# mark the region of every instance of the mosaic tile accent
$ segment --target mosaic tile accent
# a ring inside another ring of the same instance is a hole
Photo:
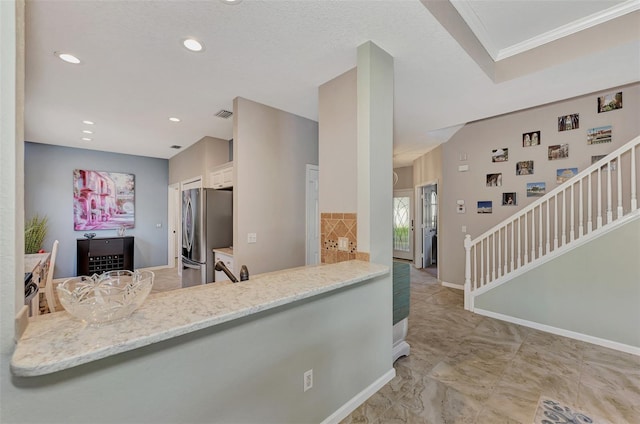
[[[321,263],[334,263],[357,259],[358,254],[357,249],[357,213],[321,213],[321,248],[322,246],[321,259]],[[348,239],[348,249],[345,251],[337,249],[340,236]]]
[[[609,421],[605,421],[596,417],[592,417],[580,412],[575,412],[571,407],[549,398],[541,397],[538,404],[534,421],[534,424],[610,424]]]

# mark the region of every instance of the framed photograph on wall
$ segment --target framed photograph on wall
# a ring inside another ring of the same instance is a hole
[[[536,182],[532,183],[527,183],[526,186],[527,197],[542,197],[546,192],[546,183],[544,182]]]
[[[508,161],[508,148],[502,148],[500,149],[496,149],[492,150],[492,162],[503,162]]]
[[[589,145],[609,143],[612,141],[612,126],[608,125],[610,126],[605,126],[593,128],[587,130],[587,144]]]
[[[489,187],[498,187],[502,186],[502,173],[497,173],[493,174],[487,174],[486,177],[486,186]]]
[[[507,193],[502,193],[502,205],[505,206],[515,206],[517,205],[517,201],[516,192],[505,192]]]
[[[623,108],[622,97],[622,92],[618,92],[616,93],[611,93],[601,96],[597,98],[597,109],[598,113],[608,112],[614,110]]]
[[[478,201],[477,204],[477,213],[482,214],[488,214],[492,213],[492,201]]]
[[[521,161],[516,163],[516,175],[530,175],[534,174],[534,161],[530,160],[531,161]]]
[[[128,228],[134,228],[135,220],[135,178],[133,174],[75,169],[73,173],[73,205],[74,231],[115,229]]]
[[[569,114],[571,115],[566,115],[558,117],[558,132],[579,129],[579,114]]]
[[[538,146],[541,142],[541,132],[539,131],[536,131],[528,133],[523,133],[523,137],[522,144],[523,147]]]
[[[594,155],[596,156],[591,156],[591,164],[593,164],[597,162],[607,156],[608,155]],[[616,165],[618,160],[614,159],[610,161],[611,167],[613,172],[617,169]],[[608,171],[608,165],[604,164],[602,168],[606,171],[607,169]]]
[[[578,168],[560,168],[562,169],[557,169],[556,174],[556,180],[558,184],[561,184],[567,181],[578,173]]]
[[[563,144],[561,145],[554,145],[548,147],[548,160],[552,160],[565,159],[569,157],[569,144]]]

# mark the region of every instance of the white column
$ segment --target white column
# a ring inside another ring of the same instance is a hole
[[[393,126],[393,107],[394,97],[393,84],[394,66],[392,57],[372,42],[367,42],[358,47],[357,85],[358,109],[357,163],[358,195],[357,217],[358,223],[358,251],[370,253],[370,261],[391,266],[392,262],[392,224]]]

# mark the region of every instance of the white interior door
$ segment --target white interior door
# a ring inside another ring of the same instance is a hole
[[[306,265],[320,264],[320,227],[319,204],[319,170],[318,166],[312,165],[307,165],[306,172]]]
[[[414,231],[413,202],[413,189],[406,189],[404,190],[394,190],[393,207],[393,257],[402,259],[413,260],[413,235]]]

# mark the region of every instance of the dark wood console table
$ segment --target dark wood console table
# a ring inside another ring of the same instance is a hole
[[[77,239],[77,275],[91,275],[95,273],[100,274],[107,271],[114,270],[128,270],[133,271],[134,255],[134,236],[126,236],[124,237],[96,238],[90,239],[85,238],[81,239]]]

